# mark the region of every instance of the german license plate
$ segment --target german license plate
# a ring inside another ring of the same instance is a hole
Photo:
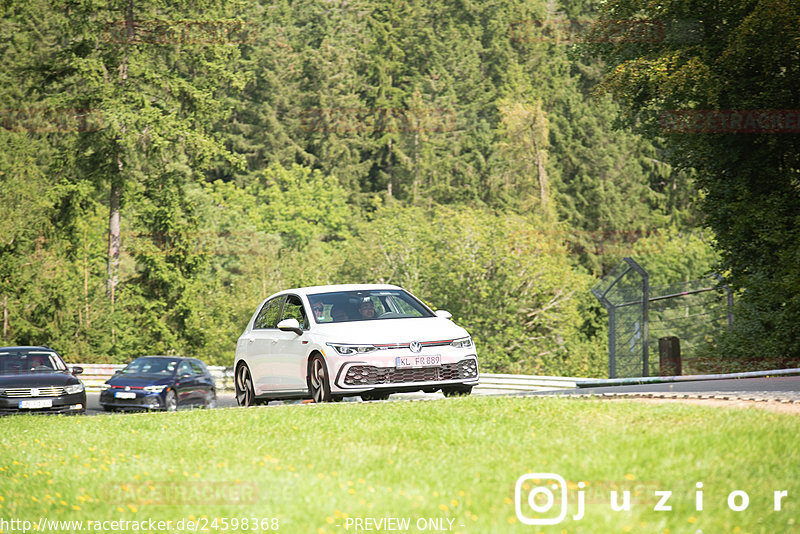
[[[19,409],[30,409],[51,408],[53,404],[52,399],[38,399],[36,400],[25,400],[19,401]]]
[[[115,397],[121,399],[135,399],[136,397],[136,393],[134,392],[115,392]]]
[[[404,356],[396,357],[396,368],[422,367],[428,367],[441,365],[441,355],[420,355],[418,356]]]

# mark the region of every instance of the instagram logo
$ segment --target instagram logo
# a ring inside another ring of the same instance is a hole
[[[556,525],[565,519],[567,510],[567,485],[563,477],[554,473],[530,473],[518,477],[515,488],[515,510],[517,518],[521,523],[529,525]],[[558,515],[553,516],[550,512],[558,505]],[[544,517],[539,517],[544,513]],[[533,488],[529,489],[532,484]]]

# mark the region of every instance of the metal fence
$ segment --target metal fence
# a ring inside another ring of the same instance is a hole
[[[616,267],[591,290],[608,312],[609,318],[608,351],[609,355],[609,378],[646,377],[659,374],[658,338],[674,335],[680,339],[682,358],[686,370],[691,373],[697,362],[697,351],[721,330],[732,325],[732,294],[729,288],[718,284],[719,276],[661,286],[650,286],[648,272],[631,258],[624,258],[622,262]]]

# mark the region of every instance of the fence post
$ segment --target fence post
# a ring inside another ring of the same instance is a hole
[[[649,305],[650,301],[649,290],[649,276],[646,270],[630,257],[626,257],[622,259],[642,277],[642,326],[641,330],[642,340],[642,377],[649,377]]]
[[[682,364],[680,350],[680,341],[678,337],[674,336],[663,337],[658,340],[660,365],[660,376],[682,376]]]
[[[611,305],[607,307],[609,318],[608,346],[609,354],[609,378],[616,378],[616,360],[615,356],[616,338],[616,327],[615,308]]]
[[[722,284],[726,292],[727,300],[727,319],[728,331],[732,331],[733,327],[734,318],[733,307],[733,293],[731,288],[729,284],[724,284],[724,278],[720,274],[716,273],[712,273],[712,277]]]
[[[734,320],[733,307],[733,294],[730,286],[726,285],[727,297],[727,308],[728,330],[732,332]]]

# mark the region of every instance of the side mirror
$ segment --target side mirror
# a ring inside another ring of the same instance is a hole
[[[77,366],[76,366],[72,368],[72,375],[78,375],[83,373],[84,371],[83,367]]]
[[[283,331],[292,332],[296,333],[299,337],[303,332],[297,319],[289,318],[290,319],[285,319],[279,322],[277,326],[279,330]]]
[[[451,319],[453,315],[449,312],[445,310],[436,310],[435,313],[436,316],[442,318],[447,319]]]

